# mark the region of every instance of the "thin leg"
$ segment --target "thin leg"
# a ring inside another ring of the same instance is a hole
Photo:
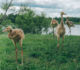
[[[69,29],[68,36],[70,32],[70,31]]]
[[[69,32],[71,36],[71,28],[69,28]]]
[[[18,63],[17,60],[17,46],[16,49],[16,63]]]
[[[71,34],[71,27],[70,29],[70,36]]]
[[[57,46],[59,49],[59,43],[60,37],[58,35],[57,40]]]
[[[22,40],[20,40],[21,52],[21,59],[22,57],[21,62],[23,66],[23,49],[22,44]]]
[[[53,29],[53,37],[54,35],[54,27]]]

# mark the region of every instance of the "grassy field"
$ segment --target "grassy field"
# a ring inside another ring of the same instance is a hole
[[[33,34],[35,35],[28,34],[25,36],[25,40],[23,42],[24,58],[24,64],[23,66],[19,65],[21,62],[21,57],[20,53],[21,53],[19,45],[18,46],[18,60],[19,64],[17,65],[16,66],[15,57],[15,48],[10,39],[8,39],[7,35],[0,35],[0,70],[16,70],[17,67],[17,70],[80,70],[80,37],[78,36],[66,36],[65,38],[64,47],[60,46],[60,48],[58,48],[56,47],[57,43],[56,38],[51,35],[39,35]]]

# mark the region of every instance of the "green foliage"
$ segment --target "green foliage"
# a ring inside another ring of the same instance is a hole
[[[15,24],[15,27],[18,27],[23,29],[25,33],[39,34],[41,33],[43,28],[44,28],[45,31],[47,32],[47,31],[50,26],[51,18],[46,17],[46,13],[45,15],[43,12],[39,15],[35,14],[35,12],[29,8],[28,8],[24,6],[22,7],[21,8],[18,13],[14,15],[15,14],[10,14],[6,17],[8,18],[2,22],[2,25],[7,26],[5,25],[10,25],[14,26]],[[80,20],[80,18],[77,18],[73,17],[75,18],[72,17],[68,18],[76,24],[79,24]],[[58,17],[54,18],[59,21],[59,24],[61,19],[62,18],[56,18]],[[66,19],[67,18],[64,18],[64,23]],[[0,18],[2,15],[1,13]]]
[[[78,17],[69,17],[69,20],[74,22],[74,24],[80,24],[80,18]],[[57,19],[60,24],[61,18],[60,17],[55,17],[56,21]],[[66,18],[64,18],[64,23],[66,20]]]
[[[19,27],[23,29],[25,33],[34,33],[32,34],[37,33],[41,33],[42,28],[46,28],[47,29],[49,25],[49,21],[47,19],[44,14],[39,15],[41,16],[35,15],[35,14],[32,10],[28,9],[26,13],[22,14],[17,16],[15,22]]]
[[[11,26],[11,23],[16,26],[23,29],[25,33],[34,33],[32,34],[37,33],[41,33],[42,29],[42,28],[46,28],[45,29],[46,32],[50,24],[50,20],[48,20],[48,17],[47,19],[44,13],[40,14],[42,15],[37,15],[34,13],[35,12],[30,9],[25,7],[22,7],[19,11],[19,13],[14,15],[13,14],[9,14],[7,17],[6,21],[4,20],[2,24],[6,26],[7,25],[9,25],[10,23]],[[9,23],[9,24],[8,24],[8,23]]]
[[[57,48],[56,44],[57,46],[57,43],[56,38],[51,35],[43,35],[31,34],[27,34],[26,36],[25,34],[25,38],[23,42],[24,59],[24,64],[23,66],[19,65],[21,62],[21,47],[20,49],[19,45],[17,45],[18,47],[18,65],[16,65],[15,50],[15,48],[13,44],[12,45],[12,41],[7,38],[7,35],[0,35],[0,69],[3,70],[16,70],[16,67],[19,70],[79,70],[80,68],[80,50],[79,52],[80,48],[80,43],[79,43],[80,41],[79,36],[66,36],[65,39],[64,43],[64,47],[61,46],[61,42],[60,44],[60,48]],[[4,41],[4,45],[3,43]]]
[[[5,25],[3,26],[8,25],[12,25],[14,23],[10,22],[12,21],[7,19],[1,23],[3,24],[1,25]]]

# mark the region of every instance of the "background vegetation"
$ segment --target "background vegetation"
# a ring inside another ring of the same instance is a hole
[[[18,27],[23,29],[25,33],[29,33],[36,34],[34,33],[39,34],[42,32],[42,28],[44,28],[44,29],[47,33],[48,28],[50,27],[50,23],[52,18],[48,17],[45,16],[47,15],[42,12],[40,15],[38,15],[32,10],[31,9],[24,6],[21,6],[20,11],[19,9],[18,13],[14,13],[16,14],[12,13],[6,16],[6,18],[2,23],[1,25],[5,26],[10,25],[14,27]],[[75,23],[73,24],[80,24],[80,18],[72,17],[68,18]],[[55,19],[59,21],[59,24],[61,19],[60,17],[59,17],[55,17]],[[64,18],[64,23],[66,19],[67,18]],[[1,17],[3,14],[0,15]]]

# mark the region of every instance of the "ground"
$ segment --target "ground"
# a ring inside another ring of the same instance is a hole
[[[80,36],[65,36],[64,47],[61,46],[61,41],[60,44],[60,48],[57,48],[57,44],[56,37],[53,37],[53,35],[43,35],[31,34],[27,34],[26,33],[25,38],[23,42],[24,60],[24,65],[22,66],[20,65],[21,61],[21,54],[20,56],[21,51],[20,51],[21,49],[18,44],[18,63],[16,66],[15,50],[15,48],[10,39],[9,40],[6,34],[2,34],[4,35],[0,35],[0,70],[17,70],[15,69],[20,70],[80,70]]]

